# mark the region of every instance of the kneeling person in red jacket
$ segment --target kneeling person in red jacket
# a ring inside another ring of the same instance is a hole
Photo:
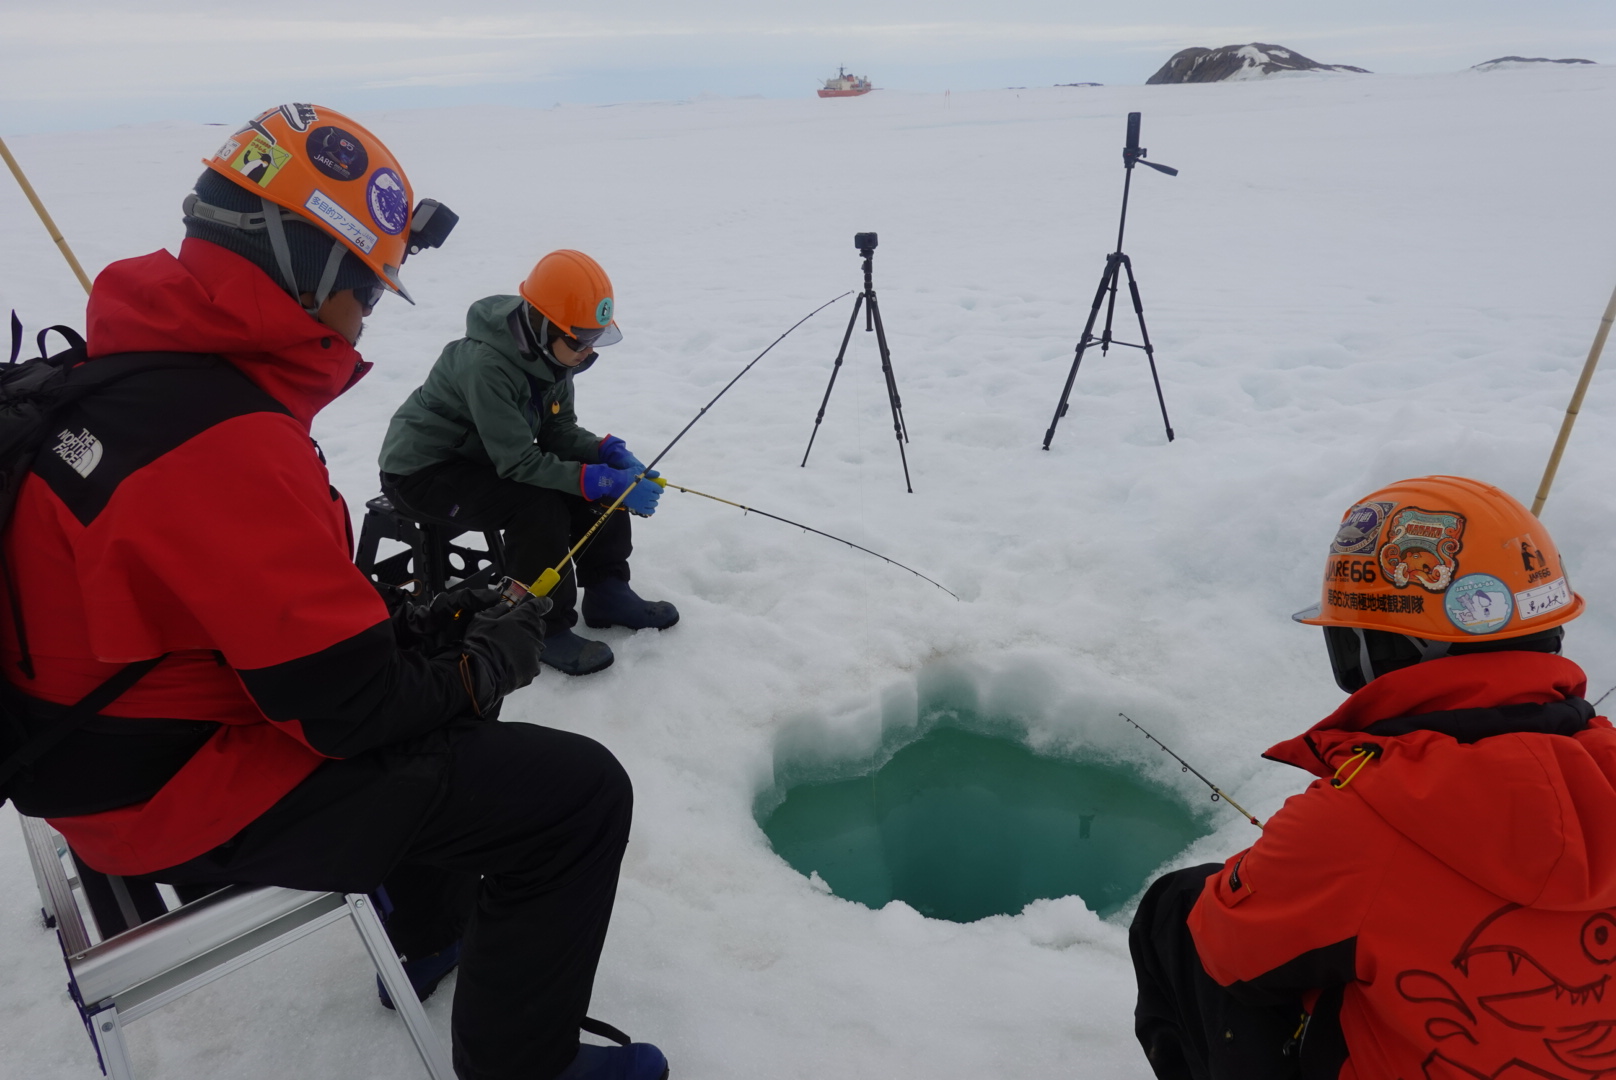
[[[243,883],[391,895],[388,930],[423,992],[459,960],[453,1019],[455,1069],[466,1080],[525,1080],[607,1076],[656,1080],[667,1066],[654,1047],[580,1047],[578,1036],[608,925],[633,805],[629,779],[609,751],[585,737],[533,725],[492,722],[502,698],[537,676],[545,603],[496,606],[491,595],[451,594],[419,607],[381,597],[352,562],[349,515],[309,434],[313,417],[371,367],[354,348],[366,317],[385,291],[404,292],[397,273],[415,237],[408,179],[386,147],[362,126],[326,108],[295,103],[262,114],[224,143],[184,204],[187,236],[176,257],[165,251],[112,264],[98,276],[87,307],[89,364],[136,364],[189,353],[189,364],[145,368],[77,402],[61,420],[71,437],[39,451],[3,539],[14,618],[0,619],[0,657],[15,709],[32,738],[129,663],[158,660],[134,686],[14,780],[9,790],[22,813],[48,818],[92,869],[189,886]]]
[[[1264,756],[1303,768],[1319,778],[1270,818],[1257,842],[1225,863],[1168,873],[1146,891],[1129,936],[1140,987],[1135,1029],[1157,1077],[1167,1080],[1261,1080],[1280,1077],[1585,1080],[1616,1069],[1616,733],[1585,699],[1586,679],[1580,667],[1559,655],[1564,625],[1583,611],[1546,528],[1509,494],[1471,479],[1437,476],[1401,482],[1368,495],[1346,512],[1326,560],[1322,602],[1296,619],[1322,628],[1337,683],[1352,695],[1333,714]]]
[[[383,489],[395,506],[418,519],[466,529],[504,530],[505,574],[530,584],[551,566],[559,570],[543,661],[569,675],[588,674],[609,667],[614,657],[608,644],[575,634],[577,586],[583,586],[582,618],[590,627],[668,628],[679,620],[671,603],[644,601],[630,587],[631,528],[628,513],[614,512],[601,523],[598,516],[624,495],[622,507],[647,517],[654,513],[662,490],[620,437],[596,435],[579,426],[574,409],[573,379],[594,365],[600,349],[620,341],[611,282],[597,261],[579,251],[561,250],[544,255],[518,289],[519,295],[496,295],[475,302],[467,313],[466,336],[447,345],[424,381],[394,413],[380,456]],[[598,524],[595,533],[574,558],[575,570],[563,564],[569,549]]]

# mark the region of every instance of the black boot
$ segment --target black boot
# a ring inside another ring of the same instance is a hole
[[[646,601],[639,597],[623,579],[612,577],[588,586],[585,590],[580,611],[587,626],[594,628],[619,626],[635,630],[649,628],[666,629],[679,621],[679,613],[672,603]]]
[[[612,651],[607,643],[581,637],[568,628],[552,633],[544,639],[544,648],[540,658],[543,663],[570,676],[586,675],[608,668],[615,661]]]

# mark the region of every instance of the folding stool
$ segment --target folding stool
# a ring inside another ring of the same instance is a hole
[[[398,508],[384,495],[368,500],[355,559],[356,564],[372,581],[404,587],[419,583],[416,593],[426,598],[437,594],[452,584],[467,587],[480,587],[498,583],[503,573],[503,544],[498,530],[483,530],[486,551],[453,543],[466,531],[416,519]],[[377,561],[379,542],[385,538],[408,544],[408,549]]]
[[[21,816],[26,846],[39,889],[45,926],[56,931],[69,976],[69,991],[97,1050],[103,1072],[114,1080],[135,1080],[123,1026],[310,933],[350,917],[432,1080],[455,1080],[449,1056],[433,1030],[368,895],[309,892],[269,886],[228,886],[92,944],[80,905],[81,895],[88,905],[87,872],[70,877],[62,860],[69,853],[64,840],[43,820]],[[122,914],[132,922],[142,916],[127,887],[119,895],[120,879],[108,878]]]

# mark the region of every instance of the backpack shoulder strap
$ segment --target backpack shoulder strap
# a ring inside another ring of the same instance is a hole
[[[14,754],[0,763],[0,791],[17,772],[34,764],[126,691],[161,662],[168,654],[131,663],[119,670],[72,706],[48,728],[27,742]]]

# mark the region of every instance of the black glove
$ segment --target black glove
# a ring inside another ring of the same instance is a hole
[[[485,716],[509,693],[529,684],[538,674],[546,629],[543,616],[551,610],[551,601],[544,597],[530,597],[511,607],[501,604],[472,617],[461,644],[460,670],[463,683],[477,715]]]
[[[459,646],[474,616],[492,607],[499,599],[498,591],[490,588],[462,588],[439,593],[427,604],[408,602],[399,604],[390,611],[396,640],[401,646],[414,649],[428,656],[436,655]]]

